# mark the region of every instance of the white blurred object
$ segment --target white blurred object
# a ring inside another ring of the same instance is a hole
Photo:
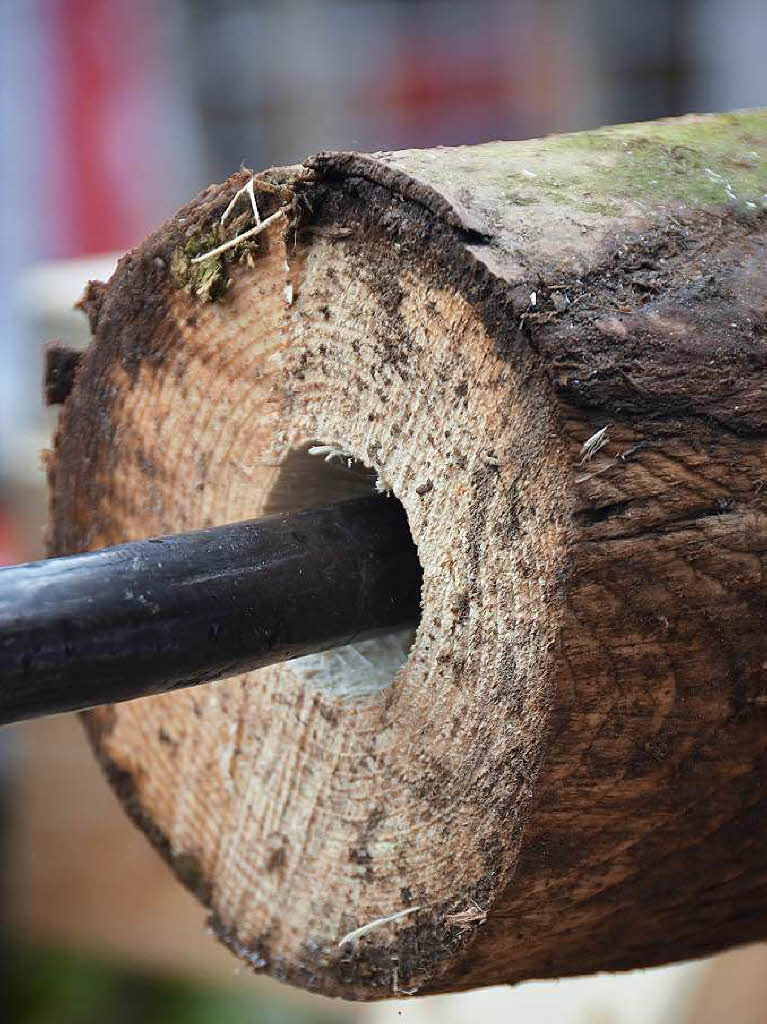
[[[15,279],[11,301],[28,339],[30,362],[35,363],[35,373],[31,372],[14,384],[14,388],[23,388],[23,394],[19,396],[24,415],[16,413],[7,424],[2,454],[3,475],[16,485],[44,487],[44,472],[39,453],[50,446],[51,429],[56,417],[44,409],[42,395],[42,347],[46,340],[57,339],[72,347],[85,348],[90,340],[89,323],[83,312],[74,308],[89,280],[107,280],[114,271],[120,254],[113,253],[76,259],[44,261],[31,264],[19,272]]]
[[[362,1011],[360,1020],[366,1024],[467,1024],[512,1022],[516,1024],[659,1024],[674,1024],[685,1019],[692,993],[697,990],[709,963],[704,960],[677,965],[619,974],[601,974],[558,981],[530,982],[511,987],[496,987],[464,993],[374,1004]]]
[[[17,278],[15,301],[31,332],[42,342],[49,338],[57,338],[74,347],[86,347],[90,337],[88,322],[82,311],[73,308],[81,297],[89,280],[106,281],[113,273],[121,254],[109,253],[74,259],[42,261],[32,264],[21,272]]]

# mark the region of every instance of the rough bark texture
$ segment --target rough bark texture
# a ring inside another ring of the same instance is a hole
[[[210,907],[213,929],[252,968],[324,993],[367,999],[637,966],[694,956],[767,935],[765,760],[767,633],[765,618],[767,383],[767,115],[757,112],[635,125],[530,142],[364,156],[320,153],[303,167],[267,172],[283,191],[258,194],[264,217],[291,196],[289,215],[251,242],[201,264],[189,259],[252,224],[246,200],[223,230],[217,221],[248,173],[209,189],[123,261],[108,285],[92,284],[84,300],[95,335],[64,408],[51,465],[53,554],[225,522],[313,500],[295,481],[307,441],[332,443],[372,469],[405,505],[424,571],[422,620],[408,658],[390,687],[352,699],[313,685],[309,674],[291,665],[89,713],[85,721],[96,751],[126,808],[182,879]],[[340,947],[339,939],[366,922],[418,908]]]

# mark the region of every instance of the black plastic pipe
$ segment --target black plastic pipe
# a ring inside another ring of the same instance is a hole
[[[229,676],[417,623],[419,615],[421,570],[402,506],[391,498],[372,496],[328,507],[112,547],[100,551],[0,569],[0,724],[153,694]]]

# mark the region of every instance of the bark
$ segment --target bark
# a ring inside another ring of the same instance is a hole
[[[304,454],[309,443],[323,442],[371,470],[404,504],[424,572],[421,621],[410,653],[391,686],[339,692],[327,680],[347,669],[290,665],[87,714],[94,748],[128,811],[207,908],[218,936],[255,969],[327,994],[366,999],[648,965],[702,954],[767,935],[764,790],[766,486],[767,114],[754,112],[635,125],[536,141],[377,155],[319,154],[300,167],[268,171],[255,182],[261,217],[286,210],[261,233],[209,260],[192,260],[254,223],[244,195],[222,229],[219,219],[249,173],[210,188],[125,259],[108,285],[92,285],[84,300],[95,334],[62,413],[51,469],[51,551],[62,553],[311,505],[335,487],[348,494],[340,472]],[[349,932],[391,915],[357,939],[338,944]]]
[[[45,404],[49,406],[63,404],[71,391],[78,366],[82,356],[80,351],[67,346],[57,341],[50,341],[44,346],[43,355],[44,366],[43,375],[43,389]]]

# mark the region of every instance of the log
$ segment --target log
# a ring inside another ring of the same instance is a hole
[[[83,300],[94,334],[62,411],[51,463],[50,553],[60,554],[304,508],[383,488],[403,504],[423,569],[421,619],[415,636],[400,634],[188,690],[91,711],[84,718],[95,752],[129,814],[209,911],[213,932],[253,969],[328,995],[367,999],[644,966],[695,956],[767,936],[765,741],[767,634],[765,611],[767,385],[767,111],[623,126],[533,141],[381,154],[320,153],[299,167],[240,173],[206,190],[123,261],[108,284],[92,283]]]

